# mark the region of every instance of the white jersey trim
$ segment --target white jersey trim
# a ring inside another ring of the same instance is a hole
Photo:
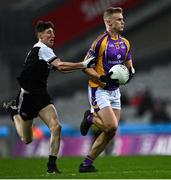
[[[40,47],[38,55],[39,56],[39,60],[43,60],[47,62],[51,61],[53,59],[57,58],[55,54],[51,48],[47,46],[43,43],[39,41],[39,42],[34,45],[33,47]]]

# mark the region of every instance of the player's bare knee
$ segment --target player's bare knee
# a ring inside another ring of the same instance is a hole
[[[105,132],[107,133],[111,133],[111,134],[116,132],[116,131],[118,127],[118,123],[114,123],[112,124],[107,124],[105,128]]]
[[[58,124],[54,126],[50,129],[51,133],[52,134],[57,135],[61,133],[61,130],[62,128],[60,124]]]

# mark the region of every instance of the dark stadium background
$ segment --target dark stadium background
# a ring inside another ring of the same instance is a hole
[[[123,6],[126,26],[123,35],[127,37],[131,43],[133,60],[136,70],[136,75],[129,84],[121,88],[123,104],[121,122],[111,155],[150,154],[171,155],[169,143],[171,139],[171,106],[170,102],[171,96],[171,83],[170,79],[171,73],[171,0],[77,0],[48,0],[44,1],[40,0],[0,0],[0,104],[5,100],[10,99],[16,96],[18,89],[16,78],[20,71],[25,57],[28,51],[36,41],[33,26],[39,19],[46,20],[50,20],[56,25],[56,41],[54,49],[55,53],[62,59],[69,61],[78,61],[82,60],[91,43],[98,35],[104,31],[102,16],[104,9],[110,6]],[[87,153],[91,139],[91,133],[85,138],[81,137],[78,130],[83,113],[89,107],[87,97],[87,77],[81,71],[68,74],[62,74],[58,72],[52,72],[49,81],[49,91],[52,96],[63,125],[63,137],[60,155],[74,155],[81,156]],[[26,148],[19,140],[10,117],[1,108],[0,113],[0,157],[17,156],[46,156],[48,152],[47,148],[49,133],[47,129],[38,118],[35,121],[35,126],[34,130],[35,138],[34,142]],[[77,146],[77,149],[72,148]]]

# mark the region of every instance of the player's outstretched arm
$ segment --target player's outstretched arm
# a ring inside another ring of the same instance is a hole
[[[90,58],[84,61],[80,62],[68,62],[62,61],[58,58],[54,60],[51,64],[52,66],[56,68],[56,70],[63,72],[71,72],[75,70],[83,69],[88,68],[92,66],[96,63],[96,59],[93,57]]]

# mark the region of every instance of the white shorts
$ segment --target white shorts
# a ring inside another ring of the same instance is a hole
[[[114,109],[119,109],[117,110],[121,109],[121,102],[120,98],[121,96],[119,88],[118,88],[115,90],[111,91],[102,89],[103,88],[91,88],[89,85],[88,90],[89,101],[91,106],[91,112],[94,113],[92,112],[97,112],[101,109],[105,107],[110,106]]]

